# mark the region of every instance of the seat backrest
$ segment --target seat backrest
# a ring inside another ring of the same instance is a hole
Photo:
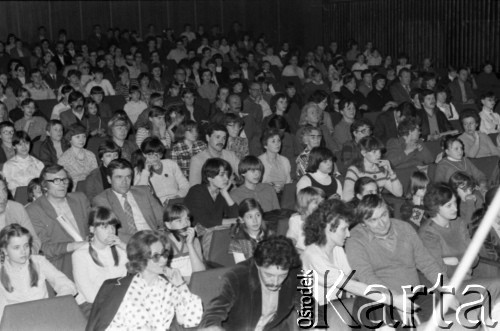
[[[81,331],[85,330],[87,322],[76,302],[71,295],[25,302],[6,306],[0,324],[0,330],[33,331],[31,330],[43,331],[64,330]]]
[[[28,190],[27,186],[20,186],[18,187],[17,187],[15,192],[14,199],[17,203],[18,202],[24,206],[25,205],[28,203]]]
[[[35,102],[37,106],[43,117],[48,121],[51,117],[52,111],[54,107],[58,102],[57,99],[48,99],[46,100],[36,100]]]
[[[230,235],[231,228],[227,228],[223,229],[213,230],[212,238],[209,251],[208,261],[215,263],[218,265],[226,267],[234,265],[235,263],[233,255],[228,253],[229,246],[231,238]]]
[[[191,275],[189,286],[190,290],[193,294],[198,295],[201,299],[203,303],[203,307],[206,308],[211,300],[217,296],[220,292],[222,284],[222,276],[231,268],[227,267],[222,268],[210,269],[205,271],[195,272]]]
[[[282,209],[286,209],[295,210],[296,208],[296,184],[297,183],[293,182],[284,185],[283,192],[281,197],[280,206]]]
[[[104,102],[109,104],[111,109],[112,114],[113,113],[117,110],[123,110],[123,108],[126,102],[124,96],[120,95],[116,95],[112,96],[106,96],[103,101]]]
[[[500,159],[496,156],[489,156],[491,157],[475,158],[470,158],[469,160],[480,170],[485,174],[487,179],[492,179],[492,176],[493,172],[498,165]]]

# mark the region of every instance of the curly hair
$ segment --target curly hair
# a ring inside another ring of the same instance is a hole
[[[449,185],[442,183],[437,183],[439,184],[434,184],[429,186],[424,197],[424,206],[427,213],[430,218],[435,217],[438,213],[440,207],[444,205],[451,200],[454,195],[455,195],[452,189]]]
[[[151,247],[154,243],[159,242],[162,244],[165,250],[170,250],[170,245],[165,235],[159,232],[148,230],[144,230],[136,233],[132,236],[126,247],[128,261],[126,266],[129,273],[134,274],[144,271],[151,256]]]
[[[307,245],[316,244],[320,246],[326,244],[326,239],[325,230],[329,224],[331,224],[330,231],[335,231],[339,225],[341,220],[343,220],[347,223],[350,224],[352,217],[352,210],[348,204],[340,200],[334,199],[330,199],[322,202],[312,214],[308,216],[304,224],[305,244]]]
[[[299,255],[295,248],[292,240],[284,236],[280,235],[278,236],[272,236],[265,239],[258,243],[253,256],[256,264],[261,267],[276,266],[281,269],[285,270],[297,267],[301,264]]]

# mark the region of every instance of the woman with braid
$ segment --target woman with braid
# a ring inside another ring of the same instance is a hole
[[[127,273],[126,269],[127,257],[125,249],[126,245],[120,240],[116,234],[116,228],[120,224],[115,215],[108,208],[102,207],[94,207],[89,214],[89,224],[90,234],[88,243],[84,245],[74,252],[72,256],[73,274],[76,285],[79,292],[84,297],[86,302],[93,303],[99,289],[104,281],[108,279],[125,276]]]

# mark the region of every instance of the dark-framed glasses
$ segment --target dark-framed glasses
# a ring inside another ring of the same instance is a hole
[[[170,255],[170,251],[166,249],[159,253],[151,254],[150,259],[154,262],[156,263],[159,262],[160,258],[162,257],[166,259],[168,259]]]
[[[62,183],[67,184],[71,181],[70,180],[69,178],[53,178],[55,179],[47,180],[45,181],[50,182],[51,182],[57,185],[60,185]]]

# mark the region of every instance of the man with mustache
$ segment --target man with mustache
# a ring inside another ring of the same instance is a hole
[[[294,298],[297,292],[299,256],[291,240],[281,235],[263,240],[257,245],[253,258],[238,264],[230,269],[222,278],[222,287],[218,296],[212,300],[204,313],[198,330],[210,331],[227,330],[292,330],[295,319],[289,318],[294,308]]]
[[[206,128],[206,136],[208,147],[205,151],[199,153],[192,158],[190,166],[189,179],[190,187],[201,183],[201,170],[207,159],[214,158],[221,158],[229,162],[233,170],[233,174],[238,168],[239,160],[234,152],[224,149],[227,137],[227,130],[225,126],[217,123],[213,123]]]
[[[446,119],[446,115],[436,107],[436,99],[433,91],[427,89],[422,91],[419,98],[423,109],[417,110],[417,115],[421,121],[421,137],[426,140],[438,140],[444,135],[456,133],[453,129],[453,127],[450,122]]]

